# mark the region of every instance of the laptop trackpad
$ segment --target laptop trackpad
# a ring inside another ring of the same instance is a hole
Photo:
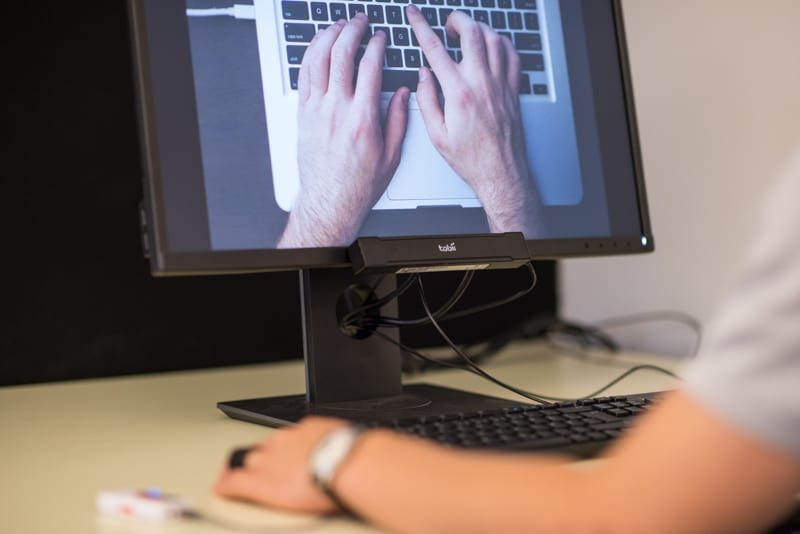
[[[388,199],[395,200],[418,201],[418,205],[477,205],[475,193],[450,167],[431,143],[419,110],[410,109],[408,127],[400,165],[387,190]]]

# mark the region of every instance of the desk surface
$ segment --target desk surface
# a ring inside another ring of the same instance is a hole
[[[164,532],[233,532],[220,522],[188,520],[161,525],[97,517],[94,510],[94,495],[103,489],[159,487],[166,492],[187,496],[209,515],[229,525],[257,526],[261,532],[321,530],[328,532],[371,532],[370,528],[344,519],[328,520],[294,516],[212,498],[209,491],[218,470],[232,448],[253,443],[269,432],[268,428],[229,419],[215,408],[216,401],[299,393],[305,389],[302,364],[295,362],[5,388],[0,391],[0,530],[15,533]],[[675,370],[681,362],[671,358],[628,354],[613,356],[598,354],[587,356],[556,352],[541,344],[518,344],[505,351],[485,368],[502,380],[547,395],[577,397],[594,391],[634,364],[651,363]],[[469,373],[447,370],[411,379],[510,398],[516,397]],[[677,381],[658,373],[642,370],[616,385],[608,394],[654,391],[675,387]]]

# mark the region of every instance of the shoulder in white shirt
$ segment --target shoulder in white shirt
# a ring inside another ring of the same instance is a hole
[[[688,365],[684,373],[687,391],[705,405],[755,437],[800,455],[800,147],[798,147],[781,177],[765,198],[765,204],[749,247],[742,274],[711,326],[707,342],[697,359]]]

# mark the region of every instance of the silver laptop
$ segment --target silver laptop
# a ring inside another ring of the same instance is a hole
[[[432,145],[415,101],[416,72],[426,61],[406,20],[404,9],[408,2],[360,1],[255,0],[254,5],[265,107],[276,201],[283,210],[290,211],[299,188],[297,161],[297,78],[304,51],[316,32],[342,18],[350,18],[360,10],[369,16],[371,32],[381,27],[388,35],[383,84],[383,112],[394,90],[404,85],[412,88],[408,126],[401,163],[389,186],[373,209],[411,209],[423,206],[448,206],[479,207],[480,203],[471,189],[449,166]],[[461,10],[510,38],[518,51],[522,65],[520,99],[530,165],[545,205],[574,205],[581,201],[583,194],[559,5],[557,0],[413,0],[441,38],[455,62],[462,58],[458,42],[447,37],[443,29],[447,16],[454,10]]]

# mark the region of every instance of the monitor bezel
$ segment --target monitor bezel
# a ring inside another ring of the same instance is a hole
[[[146,255],[150,258],[151,271],[156,276],[176,275],[223,274],[280,271],[314,268],[341,268],[350,266],[346,247],[333,247],[306,249],[277,249],[213,250],[198,252],[173,252],[168,250],[164,214],[165,205],[159,172],[156,164],[159,160],[157,136],[147,43],[143,39],[145,22],[143,2],[137,0],[128,0],[129,7],[137,110],[139,118],[139,133],[144,177],[144,208],[141,222]],[[536,260],[646,253],[655,250],[644,182],[644,176],[632,83],[621,0],[611,0],[612,7],[625,110],[641,229],[641,235],[583,238],[566,238],[526,240],[531,259]]]

